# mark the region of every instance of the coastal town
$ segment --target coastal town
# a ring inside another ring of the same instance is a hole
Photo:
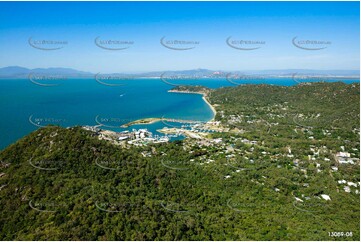
[[[232,114],[220,109],[216,110],[219,105],[215,104],[211,105],[207,97],[209,90],[184,90],[182,86],[179,90],[170,90],[169,92],[196,94],[201,94],[214,113],[213,119],[207,122],[164,118],[152,118],[137,120],[122,126],[127,127],[137,124],[152,124],[156,122],[162,122],[164,127],[156,131],[164,135],[154,135],[146,129],[133,129],[129,131],[116,132],[107,130],[103,130],[101,126],[93,127],[87,126],[83,128],[93,132],[99,139],[106,140],[123,147],[144,146],[169,142],[178,137],[182,137],[184,149],[191,154],[199,150],[200,154],[196,159],[191,159],[189,162],[203,166],[217,166],[215,161],[225,159],[227,165],[234,168],[234,172],[227,174],[222,174],[223,179],[231,179],[236,174],[244,170],[257,169],[265,162],[279,168],[286,166],[298,172],[299,179],[304,181],[301,183],[297,183],[300,187],[307,188],[312,181],[309,172],[310,166],[317,173],[330,175],[337,178],[338,190],[347,193],[360,194],[360,183],[357,176],[341,172],[352,167],[358,168],[360,164],[359,150],[357,146],[350,146],[350,140],[338,140],[339,146],[329,146],[324,142],[322,137],[331,137],[339,133],[339,129],[330,129],[314,127],[304,124],[306,115],[301,113],[291,117],[292,127],[287,127],[303,144],[304,148],[287,146],[277,148],[273,147],[275,141],[269,142],[267,137],[278,137],[283,131],[282,121],[287,119],[287,113],[290,107],[287,102],[266,107],[260,107],[252,116],[245,113]],[[304,202],[308,197],[304,194],[299,194],[299,198],[295,195],[295,202]],[[267,110],[266,116],[257,117],[255,113],[263,113],[262,108]],[[356,137],[360,134],[360,130],[355,127],[352,131]],[[325,200],[333,199],[327,194],[322,194],[321,198]],[[283,188],[275,186],[273,189],[277,192],[281,192]],[[147,153],[146,157],[152,157],[152,153]],[[316,115],[316,119],[321,115]],[[218,115],[216,120],[217,110]]]
[[[146,129],[132,129],[131,131],[125,130],[127,131],[117,132],[108,130],[104,130],[97,126],[83,126],[84,129],[92,132],[101,140],[106,140],[116,145],[125,146],[126,144],[138,146],[146,145],[152,143],[163,143],[169,141],[169,137],[165,136],[154,135]]]

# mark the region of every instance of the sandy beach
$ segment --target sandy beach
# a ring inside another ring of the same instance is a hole
[[[126,128],[133,125],[140,124],[144,124],[142,125],[148,124],[152,124],[156,122],[162,121],[168,121],[172,122],[176,121],[183,122],[192,122],[188,120],[178,120],[166,118],[143,118],[145,119],[141,119],[130,122],[121,126],[122,128]],[[207,105],[209,106],[213,113],[213,118],[209,121],[214,121],[216,114],[216,110],[210,103],[207,98],[207,94],[206,93],[198,92],[187,92],[170,90],[168,92],[180,93],[187,94],[198,94],[202,95],[202,98]]]
[[[205,94],[201,94],[203,95],[202,99],[208,104],[211,109],[213,113],[213,118],[210,120],[213,121],[215,120],[216,112],[217,114],[216,110],[210,103],[207,99],[207,95]]]
[[[214,121],[216,114],[217,113],[215,107],[211,105],[207,98],[207,94],[202,92],[195,92],[183,91],[169,90],[168,92],[178,93],[189,94],[198,94],[202,95],[202,99],[206,102],[212,111],[213,113],[213,118],[209,121]]]

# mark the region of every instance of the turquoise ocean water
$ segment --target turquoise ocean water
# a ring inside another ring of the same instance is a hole
[[[49,124],[59,125],[65,127],[80,125],[95,125],[99,122],[109,127],[105,128],[116,131],[127,130],[118,127],[123,124],[141,118],[159,117],[206,121],[210,120],[213,116],[212,111],[202,99],[201,95],[172,93],[166,92],[173,87],[157,79],[140,79],[117,81],[123,86],[109,86],[100,84],[93,79],[77,79],[59,80],[56,86],[39,86],[27,79],[1,79],[0,84],[0,108],[1,112],[0,125],[0,150],[17,140],[42,126]],[[202,85],[211,88],[231,86],[235,85],[223,79],[199,79],[197,80],[180,80],[172,83],[183,85]],[[288,86],[297,84],[292,79],[281,78],[283,79],[266,79],[251,83],[263,83]],[[158,122],[150,125],[133,125],[129,129],[146,128],[155,134],[159,134],[156,130],[165,127],[164,123]],[[360,80],[341,80],[347,83],[358,82]]]

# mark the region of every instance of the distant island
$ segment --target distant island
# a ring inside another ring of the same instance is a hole
[[[185,70],[161,71],[157,71],[137,73],[118,72],[116,73],[95,73],[87,71],[81,71],[70,68],[53,67],[49,68],[36,68],[32,69],[18,66],[9,66],[0,68],[0,79],[8,78],[12,79],[23,78],[28,78],[29,74],[46,75],[61,75],[70,78],[94,78],[95,75],[99,74],[104,75],[123,76],[129,78],[159,78],[163,75],[166,77],[176,77],[180,79],[193,77],[194,78],[225,78],[230,73],[237,75],[255,75],[263,77],[276,78],[291,78],[295,73],[299,77],[318,77],[333,78],[356,79],[360,78],[360,70],[322,70],[300,69],[267,70],[235,70],[231,71],[219,70],[213,70],[198,68],[199,69]]]

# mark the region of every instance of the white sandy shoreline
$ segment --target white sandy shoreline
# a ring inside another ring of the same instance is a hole
[[[123,128],[125,128],[129,127],[133,125],[139,125],[139,124],[143,125],[147,125],[151,124],[164,120],[170,120],[172,119],[156,118],[152,117],[154,118],[145,118],[133,121],[129,123],[122,125]],[[211,105],[207,98],[207,94],[205,93],[199,92],[195,92],[181,91],[169,90],[168,92],[180,93],[185,94],[198,94],[202,95],[202,98],[207,105],[209,106],[213,113],[213,116],[211,120],[208,121],[214,121],[216,114],[217,113],[215,108]]]
[[[176,93],[189,94],[198,94],[202,95],[202,98],[208,106],[209,106],[213,113],[213,118],[209,121],[214,121],[216,114],[217,113],[215,108],[211,105],[207,98],[207,94],[202,92],[196,92],[182,91],[172,90],[167,91],[170,92]]]
[[[207,97],[204,93],[202,97],[202,98],[208,105],[212,111],[213,113],[213,119],[212,117],[211,121],[214,121],[216,114],[217,113],[216,110],[210,103],[207,99],[206,97]]]

